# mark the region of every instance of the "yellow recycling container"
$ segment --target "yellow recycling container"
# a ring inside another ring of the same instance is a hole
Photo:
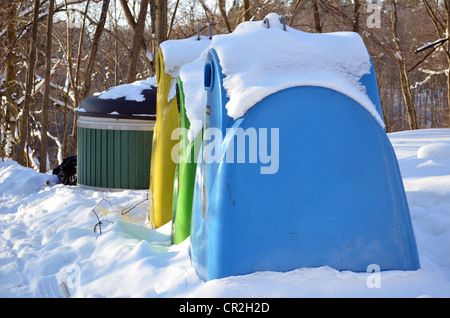
[[[179,40],[169,40],[161,43],[160,47],[156,56],[156,75],[158,88],[157,99],[156,121],[154,131],[153,138],[150,175],[149,198],[149,220],[153,228],[157,228],[171,221],[172,217],[172,207],[174,178],[177,158],[172,158],[172,148],[179,142],[176,136],[172,136],[173,131],[178,128],[178,108],[176,96],[176,80],[180,68],[184,65],[198,58],[203,51],[211,45],[210,37],[198,36]]]
[[[149,219],[153,228],[157,228],[171,220],[173,182],[176,163],[171,159],[171,150],[177,141],[170,138],[173,130],[178,127],[178,112],[176,98],[173,98],[168,102],[168,96],[172,81],[172,77],[164,71],[165,65],[164,58],[160,49],[156,57],[158,93],[157,96],[157,113],[154,133],[153,137],[150,180],[149,197]],[[170,211],[170,213],[165,213],[165,211]]]

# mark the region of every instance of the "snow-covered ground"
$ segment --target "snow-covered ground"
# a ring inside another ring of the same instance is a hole
[[[13,161],[0,162],[0,297],[172,297],[450,297],[450,129],[428,129],[388,134],[397,154],[406,190],[422,268],[416,271],[389,271],[378,273],[339,272],[329,267],[303,268],[287,272],[260,272],[205,282],[199,279],[190,263],[188,239],[179,245],[170,245],[170,223],[154,231],[147,220],[147,191],[100,192],[56,184],[53,176],[22,167]]]

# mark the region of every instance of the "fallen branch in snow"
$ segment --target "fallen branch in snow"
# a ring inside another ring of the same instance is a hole
[[[111,207],[111,203],[105,198],[102,198],[96,205],[92,210],[92,211],[95,215],[98,221],[95,225],[93,229],[94,233],[97,233],[97,227],[99,230],[99,235],[103,234],[102,233],[102,228],[103,222],[113,223],[113,222],[106,219],[101,220],[96,210],[98,208],[104,212],[106,214],[111,212],[107,210],[100,206],[100,204],[104,201],[108,202],[108,203]],[[148,193],[147,192],[146,198],[136,203],[132,206],[128,208],[123,208],[120,215],[124,215],[136,208],[139,205],[149,200]]]
[[[124,215],[126,214],[135,208],[139,205],[147,201],[148,201],[148,192],[147,195],[145,199],[135,204],[130,208],[123,209],[121,214]]]
[[[96,233],[97,226],[99,226],[100,232],[100,236],[101,234],[101,228],[102,222],[99,217],[97,213],[96,211],[95,213],[95,210],[99,205],[102,201],[103,199],[92,209],[92,211],[95,215],[98,221],[98,223],[96,223],[93,229],[94,233]]]
[[[103,234],[102,233],[101,227],[104,221],[111,223],[113,223],[105,219],[101,221],[96,211],[95,210],[98,206],[99,208],[100,203],[105,200],[106,201],[108,201],[104,198],[102,198],[92,210],[92,211],[95,215],[98,221],[99,222],[95,224],[93,230],[95,234],[98,226],[99,230],[99,235]]]

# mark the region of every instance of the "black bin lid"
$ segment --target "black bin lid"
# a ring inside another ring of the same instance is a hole
[[[91,96],[83,100],[81,104],[81,107],[76,109],[75,114],[78,116],[101,117],[108,118],[145,119],[156,119],[156,113],[157,85],[151,85],[148,89],[144,89],[140,92],[144,100],[140,101],[127,99],[125,96],[117,98],[106,99],[104,98],[100,98],[101,94]]]

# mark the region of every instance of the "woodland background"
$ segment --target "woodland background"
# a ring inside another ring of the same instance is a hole
[[[387,132],[414,129],[450,127],[450,50],[448,39],[450,24],[450,0],[196,0],[0,0],[0,158],[9,158],[42,172],[52,169],[68,156],[76,154],[76,120],[74,112],[84,98],[114,86],[154,76],[154,56],[159,44],[165,40],[196,36],[198,25],[203,36],[209,34],[207,23],[211,24],[213,34],[230,33],[242,21],[261,20],[269,13],[274,12],[285,16],[288,25],[299,30],[310,32],[354,31],[361,35],[371,55],[377,78]]]

